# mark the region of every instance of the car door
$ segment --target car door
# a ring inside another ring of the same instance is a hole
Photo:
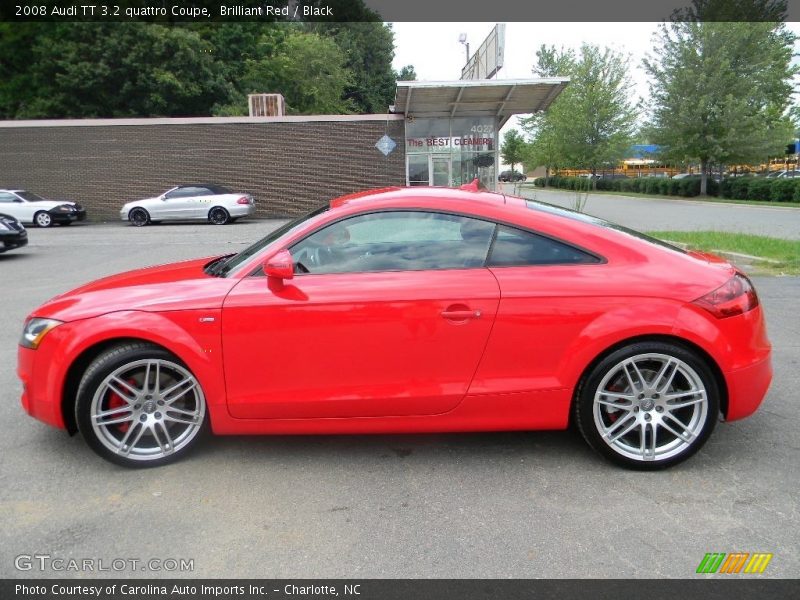
[[[188,213],[192,219],[206,219],[210,210],[216,203],[217,197],[213,191],[205,187],[195,187],[193,196],[189,198],[190,204]]]
[[[159,216],[161,218],[173,220],[184,220],[194,218],[194,212],[197,207],[196,197],[198,194],[198,188],[186,186],[174,189],[166,193],[162,202],[163,210]]]
[[[533,232],[499,224],[487,264],[501,287],[501,300],[490,339],[483,358],[470,387],[469,394],[502,394],[563,389],[565,384],[556,377],[565,358],[580,342],[580,337],[589,324],[605,312],[628,301],[608,294],[608,274],[602,258],[562,241]]]
[[[484,264],[495,224],[469,218],[430,212],[390,211],[355,216],[324,227],[291,247],[297,275],[291,280],[278,281],[264,276],[261,270],[241,280],[226,298],[222,315],[223,351],[228,406],[232,416],[240,418],[317,418],[439,414],[453,409],[463,399],[486,345],[499,300],[499,284]]]

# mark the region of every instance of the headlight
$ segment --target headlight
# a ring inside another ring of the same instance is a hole
[[[60,212],[71,212],[74,210],[71,206],[63,205],[56,208]]]
[[[20,343],[20,345],[26,348],[35,349],[39,346],[42,340],[48,332],[63,322],[57,320],[44,318],[31,318],[25,325]]]

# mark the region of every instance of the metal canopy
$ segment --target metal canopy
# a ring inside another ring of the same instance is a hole
[[[501,128],[512,115],[533,113],[546,110],[569,82],[569,78],[548,78],[544,79],[496,80],[481,80],[438,82],[397,81],[394,111],[418,118],[484,117],[494,117],[499,119]]]

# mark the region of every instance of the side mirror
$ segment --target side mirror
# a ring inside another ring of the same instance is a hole
[[[278,252],[270,258],[266,260],[263,266],[263,271],[268,277],[272,277],[283,280],[286,279],[292,279],[294,275],[294,266],[291,254],[287,248]]]

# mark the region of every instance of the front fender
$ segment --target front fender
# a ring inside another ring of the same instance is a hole
[[[109,313],[97,317],[64,323],[50,331],[36,350],[20,347],[18,373],[24,384],[22,404],[31,415],[57,427],[65,428],[62,406],[72,406],[74,398],[64,398],[65,385],[70,368],[99,345],[118,340],[139,340],[159,345],[177,356],[197,378],[204,392],[212,420],[218,407],[224,410],[225,396],[224,378],[221,357],[220,322],[221,311],[217,309],[163,312],[125,311]]]

